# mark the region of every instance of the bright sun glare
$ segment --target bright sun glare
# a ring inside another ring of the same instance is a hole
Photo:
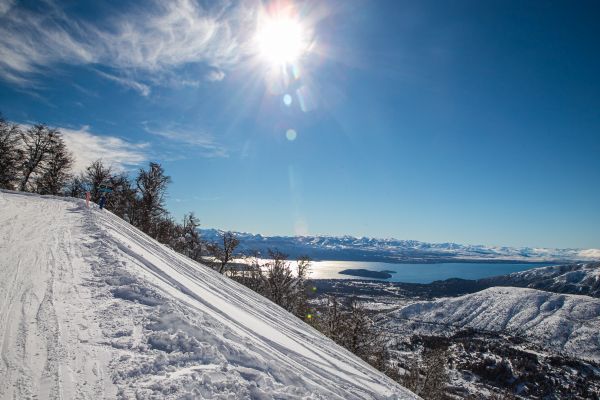
[[[297,61],[307,49],[307,44],[302,25],[298,21],[286,16],[280,16],[269,18],[262,22],[256,37],[259,52],[262,57],[269,62],[276,65],[280,65],[291,64]]]

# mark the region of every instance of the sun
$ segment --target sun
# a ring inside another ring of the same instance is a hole
[[[256,42],[259,54],[263,59],[271,64],[279,66],[283,66],[296,63],[308,49],[309,45],[306,33],[301,23],[290,16],[284,15],[264,17],[259,24],[259,26],[256,36]]]

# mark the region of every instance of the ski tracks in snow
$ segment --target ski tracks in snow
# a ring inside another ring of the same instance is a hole
[[[72,231],[81,228],[81,213],[73,212],[82,206],[73,200],[49,201],[42,198],[0,192],[0,205],[3,209],[0,222],[0,314],[0,399],[69,399],[74,398],[97,399],[111,393],[111,385],[100,372],[105,369],[107,350],[103,350],[88,340],[82,339],[95,318],[89,292],[82,283],[85,269],[79,268],[83,258],[71,239]]]
[[[123,397],[196,398],[222,398],[341,399],[396,398],[386,378],[380,380],[374,377],[356,357],[341,349],[274,304],[245,288],[159,244],[126,223],[108,213],[92,213],[88,215],[89,234],[96,239],[91,246],[98,259],[92,263],[97,282],[106,282],[116,300],[104,302],[102,314],[108,316],[101,327],[109,345],[117,349],[120,355],[111,365],[116,372],[114,379]]]

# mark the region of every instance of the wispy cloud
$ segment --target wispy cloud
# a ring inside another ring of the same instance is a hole
[[[11,9],[14,4],[14,0],[0,0],[0,16],[6,13]]]
[[[202,7],[192,0],[179,0],[155,4],[154,7],[145,7],[132,18],[124,18],[116,22],[113,32],[97,32],[101,42],[105,43],[116,64],[122,67],[129,67],[155,69],[192,62],[204,62],[209,65],[226,66],[236,62],[241,54],[239,32],[235,25],[241,23],[245,25],[249,21],[244,21],[247,17],[233,9],[229,9],[226,17],[222,9],[210,10]]]
[[[63,21],[62,17],[51,10],[49,15],[31,12],[5,2],[2,8],[5,12],[0,15],[0,76],[6,80],[19,84],[31,82],[32,76],[39,73],[44,66],[48,67],[57,62],[65,62],[75,64],[94,62],[95,55],[89,43],[79,38],[82,32],[81,27],[68,21]]]
[[[221,70],[213,70],[206,74],[206,79],[209,81],[220,81],[224,79],[225,77],[225,73]]]
[[[255,20],[254,7],[249,1],[233,5],[229,4],[205,7],[191,0],[176,0],[165,2],[153,1],[125,12],[118,10],[106,21],[94,23],[68,15],[57,5],[48,0],[44,9],[29,9],[6,0],[0,0],[0,78],[21,85],[30,84],[50,67],[60,64],[105,66],[115,70],[127,71],[121,76],[103,76],[145,94],[149,93],[149,86],[131,77],[141,71],[150,76],[166,76],[165,71],[190,63],[197,63],[209,68],[206,79],[215,81],[225,78],[223,70],[237,63],[245,55],[248,32]]]
[[[205,157],[228,157],[228,154],[225,148],[217,143],[212,135],[208,133],[196,130],[188,129],[176,126],[171,126],[158,128],[151,126],[147,121],[144,125],[145,131],[155,136],[161,137],[177,144],[184,144],[192,147],[195,152],[200,154]]]
[[[99,75],[105,78],[116,82],[124,86],[132,89],[138,92],[143,96],[148,96],[151,90],[149,86],[145,84],[132,79],[117,76],[100,71],[96,71]]]
[[[100,135],[90,132],[89,126],[84,126],[78,129],[59,128],[68,147],[73,152],[75,159],[74,170],[78,172],[83,170],[94,161],[100,159],[107,165],[109,165],[118,170],[125,170],[133,166],[141,165],[148,160],[148,155],[149,145],[146,143],[133,143],[114,136],[110,136]]]

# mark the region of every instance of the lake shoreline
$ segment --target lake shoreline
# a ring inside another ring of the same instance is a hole
[[[498,263],[480,262],[462,263],[458,262],[446,263],[395,263],[358,261],[329,260],[325,261],[312,261],[310,279],[353,279],[357,278],[389,282],[418,283],[423,284],[455,278],[469,280],[474,280],[523,271],[554,264],[550,263]]]
[[[553,265],[578,263],[585,262],[590,262],[583,260],[561,260],[539,261],[512,260],[494,259],[459,259],[455,258],[426,260],[418,259],[390,259],[383,257],[371,257],[362,259],[350,258],[346,259],[318,258],[311,258],[311,262],[372,262],[394,264],[423,264],[427,265],[457,263],[464,263],[468,264],[472,263],[491,264],[521,264],[544,265],[552,264]]]

